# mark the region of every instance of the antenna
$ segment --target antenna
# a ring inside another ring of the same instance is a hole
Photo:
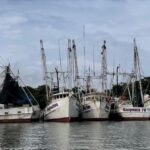
[[[58,40],[59,51],[59,55],[60,65],[60,71],[62,71],[62,66],[61,55],[61,51],[60,40]],[[65,78],[64,74],[62,74],[63,78],[63,83],[65,86],[66,88]]]
[[[95,77],[95,55],[94,44],[93,46],[93,73]]]
[[[60,40],[58,40],[59,51],[59,55],[60,65],[61,72],[62,71],[62,67],[61,58],[61,49],[60,44]]]
[[[83,27],[83,48],[84,60],[84,77],[85,75],[86,65],[85,52],[86,47],[85,46],[85,24]]]

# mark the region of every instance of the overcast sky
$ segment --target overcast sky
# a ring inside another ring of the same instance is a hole
[[[103,40],[107,40],[108,65],[110,70],[111,70],[120,64],[123,71],[130,71],[132,68],[133,46],[133,38],[135,37],[139,48],[139,52],[141,60],[142,72],[145,76],[150,75],[150,70],[149,66],[150,60],[150,1],[148,0],[0,0],[0,65],[8,64],[10,62],[15,74],[19,68],[20,74],[25,83],[32,86],[36,86],[42,84],[42,73],[40,49],[40,39],[43,39],[47,60],[47,64],[49,69],[59,66],[58,47],[58,42],[60,39],[60,44],[62,59],[62,64],[66,63],[67,38],[75,39],[76,41],[80,70],[83,65],[83,25],[85,25],[85,35],[86,57],[87,69],[90,65],[92,69],[93,55],[93,48],[95,55],[95,64],[96,70],[100,70],[100,53]]]

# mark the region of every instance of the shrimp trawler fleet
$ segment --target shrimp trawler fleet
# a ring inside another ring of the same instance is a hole
[[[38,104],[35,100],[34,105],[33,103],[34,97],[33,99],[32,95],[28,95],[24,89],[25,88],[20,87],[18,83],[19,77],[15,77],[12,72],[10,68],[10,65],[7,66],[3,68],[5,69],[0,73],[0,122],[29,122],[39,120],[40,114],[40,109]]]
[[[14,76],[14,75],[10,68],[10,65],[6,66],[0,74],[0,122],[29,122],[39,120],[42,115],[45,121],[68,122],[80,120],[87,121],[115,120],[150,120],[150,95],[143,92],[141,71],[140,64],[140,60],[136,43],[134,38],[134,52],[133,63],[134,61],[133,71],[130,73],[118,73],[118,66],[116,72],[110,73],[107,68],[106,40],[102,47],[101,57],[102,55],[101,64],[101,71],[100,75],[96,75],[95,72],[91,76],[90,66],[88,76],[84,72],[84,76],[79,76],[77,60],[76,48],[75,41],[69,39],[68,42],[67,56],[68,54],[67,63],[67,71],[63,72],[60,64],[60,70],[59,72],[57,66],[53,72],[48,72],[46,62],[46,58],[42,40],[40,41],[45,85],[46,95],[46,106],[43,112],[40,110],[39,105],[29,90],[24,88],[19,85],[19,78],[21,82],[20,76]],[[115,74],[117,78],[117,89],[118,87],[118,75],[128,75],[128,82],[125,82],[126,88],[128,93],[126,98],[113,95],[113,91],[107,88],[108,84],[107,75],[112,75],[114,78]],[[93,79],[95,79],[98,84],[98,88],[94,88]],[[100,86],[99,83],[101,83],[101,91],[98,90]],[[83,79],[83,86],[81,83],[81,79]]]

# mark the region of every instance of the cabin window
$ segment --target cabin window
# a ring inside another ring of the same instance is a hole
[[[60,95],[60,98],[62,98],[62,95]]]
[[[16,112],[19,114],[22,112],[20,111]]]
[[[86,100],[89,101],[90,101],[90,97],[87,97]]]
[[[87,109],[90,109],[90,106],[87,106]]]
[[[5,115],[8,115],[8,112],[5,112]]]

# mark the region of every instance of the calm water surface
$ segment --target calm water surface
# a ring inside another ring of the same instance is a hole
[[[139,150],[150,150],[150,121],[141,122],[98,122],[64,123],[42,123],[10,124],[0,124],[0,143],[1,149],[11,149],[9,148],[18,149],[16,148],[23,149],[34,149],[57,150],[127,150],[132,149]]]

